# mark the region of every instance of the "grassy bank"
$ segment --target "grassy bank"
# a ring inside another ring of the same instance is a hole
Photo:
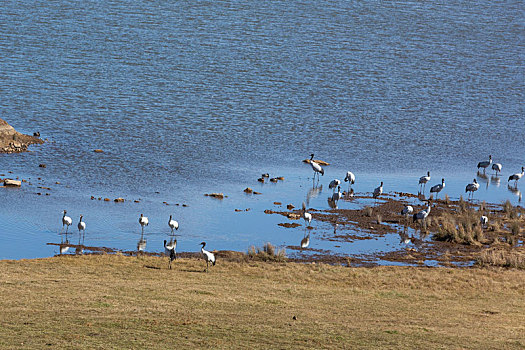
[[[525,347],[525,272],[518,270],[492,269],[458,269],[401,267],[353,268],[320,264],[272,263],[259,262],[243,263],[221,261],[206,274],[203,260],[181,259],[176,261],[173,270],[167,270],[167,258],[149,257],[128,257],[116,255],[66,256],[44,259],[0,262],[0,348],[15,348],[73,347],[78,348],[173,348],[180,345],[186,348],[335,348],[415,348],[519,349]]]

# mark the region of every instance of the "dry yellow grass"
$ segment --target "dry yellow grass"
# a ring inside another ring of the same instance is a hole
[[[192,259],[176,260],[173,271],[167,269],[167,259],[155,257],[128,257],[117,255],[67,256],[44,259],[13,261],[0,261],[0,348],[71,348],[90,349],[131,348],[164,349],[168,348],[317,349],[399,348],[404,349],[522,349],[525,345],[525,271],[510,269],[461,269],[400,267],[352,268],[319,264],[273,263],[256,262],[242,263],[220,261],[206,275],[203,261]]]

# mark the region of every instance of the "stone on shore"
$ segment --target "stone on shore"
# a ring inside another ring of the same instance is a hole
[[[4,186],[15,187],[21,187],[21,184],[22,182],[18,180],[6,179],[4,179]]]

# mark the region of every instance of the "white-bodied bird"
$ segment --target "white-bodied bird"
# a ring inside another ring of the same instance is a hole
[[[302,204],[302,212],[301,216],[305,222],[305,228],[309,226],[312,220],[312,214],[307,212],[306,210],[306,206],[304,202]]]
[[[216,261],[215,255],[212,253],[204,249],[206,243],[204,242],[199,243],[202,245],[201,251],[205,259],[207,264],[206,268],[206,272],[208,272],[209,263],[212,263],[213,267],[215,265]]]
[[[168,223],[168,224],[171,229],[171,233],[173,236],[173,230],[178,230],[179,226],[179,223],[175,220],[172,219],[172,215],[171,214]]]
[[[482,228],[487,226],[488,222],[488,217],[484,215],[480,217],[480,221],[481,225]]]
[[[72,220],[71,217],[67,216],[66,217],[67,211],[65,210],[63,210],[63,218],[62,216],[63,230],[65,225],[66,227],[66,235],[68,231],[68,227],[72,224]]]
[[[522,178],[525,173],[525,167],[522,167],[522,172],[520,173],[516,173],[510,176],[509,175],[508,182],[512,181],[515,181],[515,186],[517,186],[517,182]]]
[[[166,240],[164,240],[164,246],[166,255],[169,257],[169,269],[171,269],[171,267],[172,261],[176,259],[176,249],[177,241],[172,239],[168,244]]]
[[[413,214],[413,222],[420,221],[424,223],[429,214],[431,210],[431,203],[429,202],[427,208],[422,210],[415,214]]]
[[[495,170],[496,174],[496,177],[500,171],[501,173],[502,168],[502,164],[498,163],[494,163],[493,165],[492,163],[492,169]]]
[[[401,215],[404,215],[406,218],[413,213],[413,207],[409,205],[405,205],[401,212]]]
[[[317,163],[313,160],[314,155],[312,152],[310,160],[310,164],[312,168],[314,171],[314,180],[315,178],[316,173],[319,179],[319,173],[324,176],[324,169]]]
[[[474,192],[478,190],[480,186],[476,179],[474,178],[472,183],[469,183],[467,186],[466,184],[465,193],[470,192],[468,196],[471,197],[473,197]]]
[[[355,175],[351,172],[349,171],[348,170],[344,179],[345,182],[349,182],[349,185],[353,185],[355,182]]]
[[[442,183],[431,187],[430,191],[431,195],[432,193],[436,193],[436,200],[440,191],[441,192],[445,186],[445,181],[443,177],[442,179]]]
[[[147,226],[148,226],[149,222],[148,218],[144,216],[141,214],[139,219],[138,221],[141,226],[142,230],[142,235],[144,232],[144,227]]]
[[[483,161],[479,162],[477,166],[478,170],[481,168],[483,168],[484,172],[486,171],[484,170],[492,164],[492,157],[493,156],[489,155],[489,160],[487,161]]]

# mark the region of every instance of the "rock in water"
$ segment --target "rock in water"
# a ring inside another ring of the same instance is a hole
[[[28,146],[32,144],[40,144],[44,142],[36,137],[19,133],[11,126],[7,122],[0,118],[0,153],[15,153],[27,151]]]

